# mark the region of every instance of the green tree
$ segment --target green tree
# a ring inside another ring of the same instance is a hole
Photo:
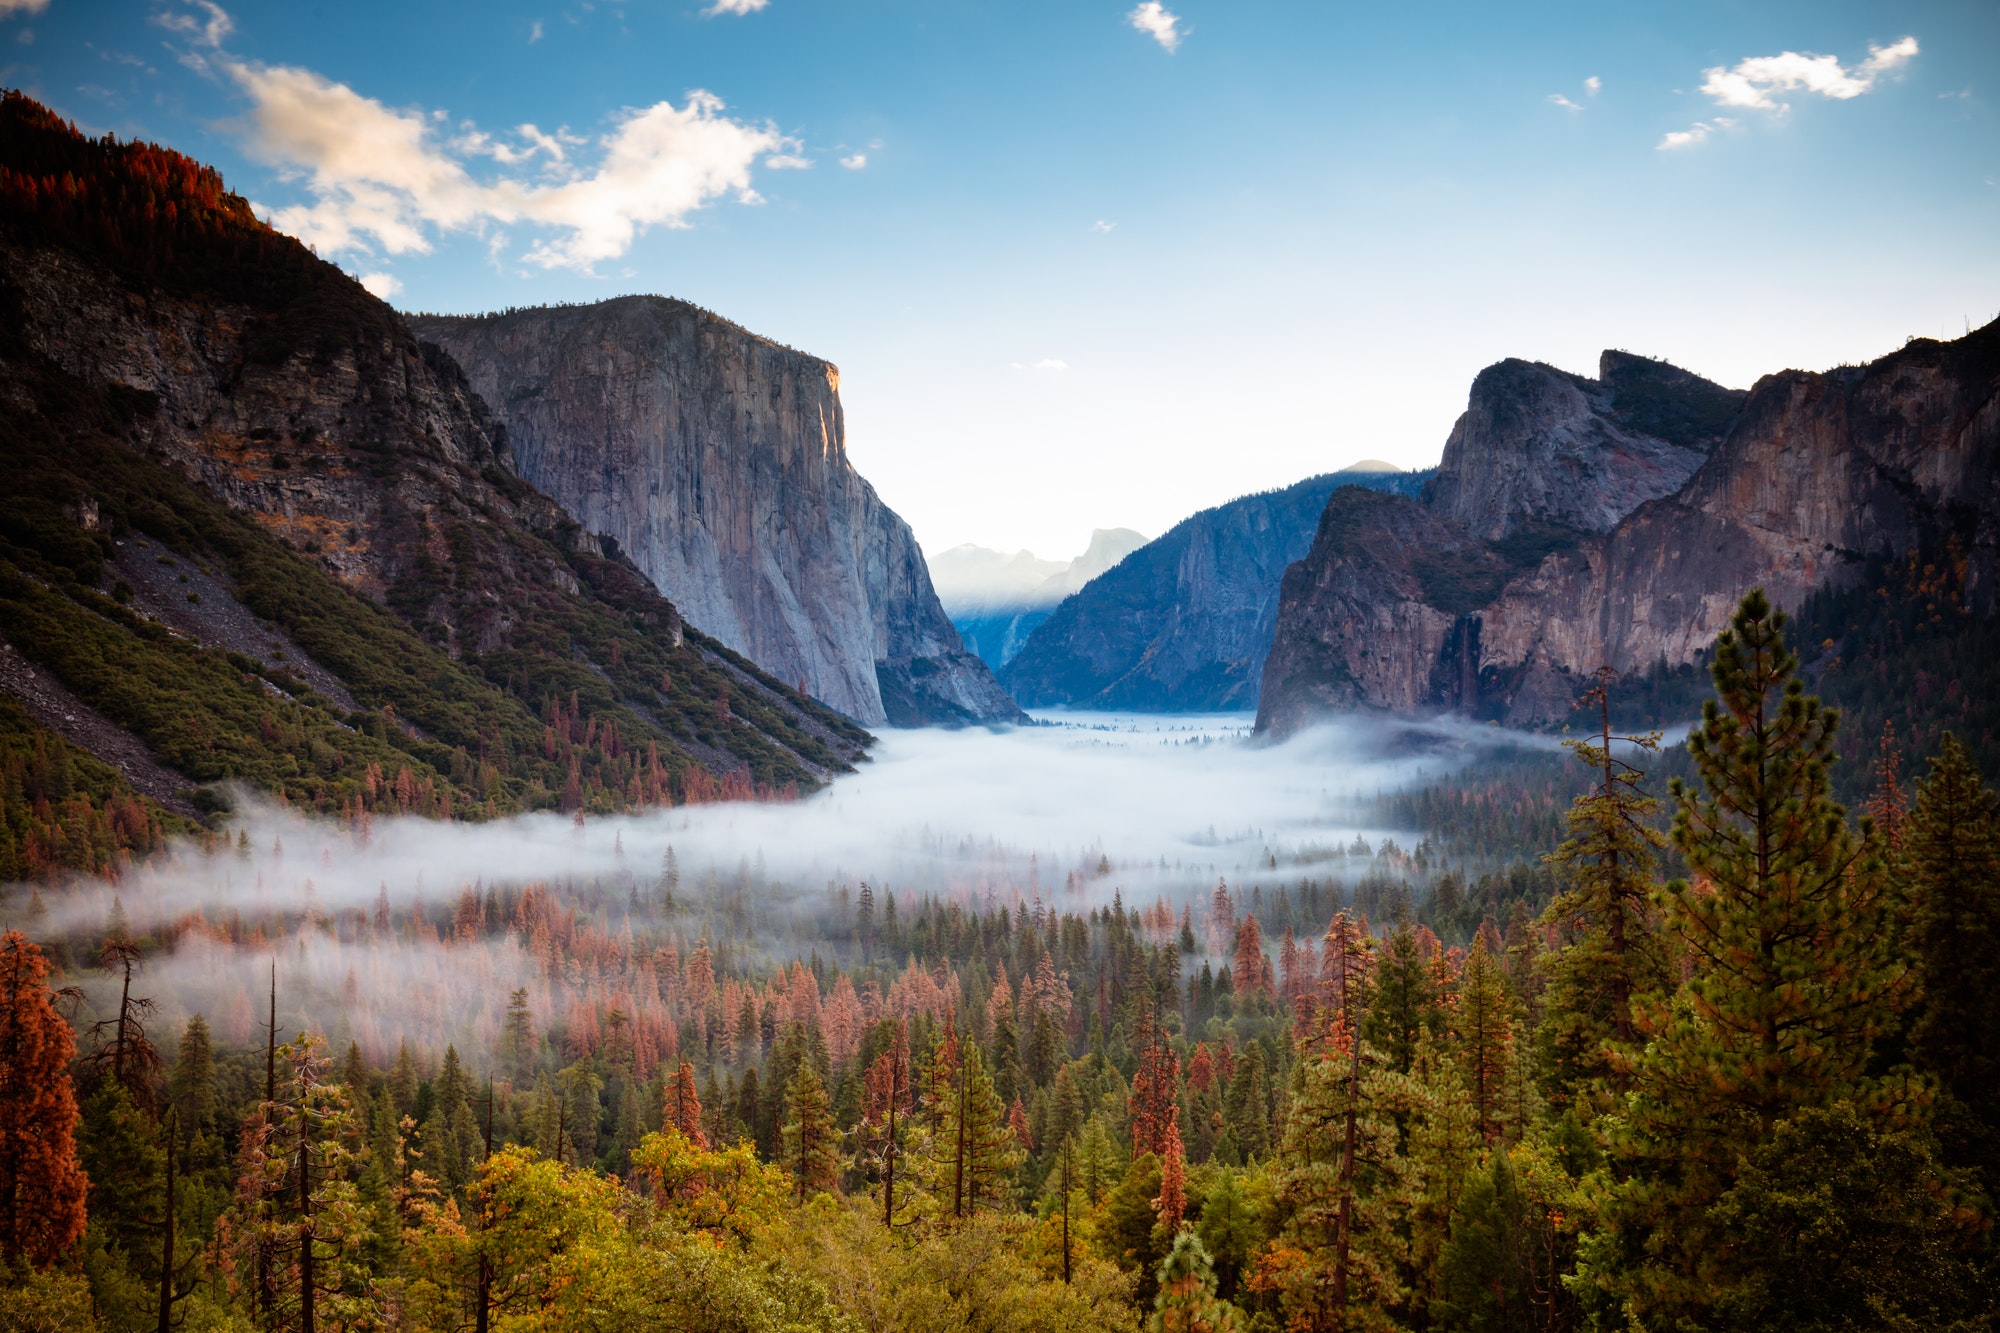
[[[940,1209],[956,1218],[965,1218],[979,1208],[1001,1206],[1009,1197],[1012,1174],[1023,1156],[1006,1118],[1006,1109],[994,1091],[980,1047],[967,1041],[945,1088],[941,1088],[936,1127],[928,1155],[930,1187]]]
[[[1151,1303],[1157,1291],[1158,1267],[1173,1239],[1159,1225],[1154,1202],[1160,1192],[1162,1176],[1159,1160],[1148,1152],[1132,1162],[1122,1181],[1106,1195],[1096,1235],[1102,1256],[1138,1278],[1135,1295],[1142,1307]]]
[[[782,1130],[784,1166],[792,1177],[798,1201],[802,1204],[810,1193],[834,1188],[839,1168],[839,1151],[830,1100],[812,1060],[802,1061],[788,1088],[786,1098],[786,1119]]]
[[[1159,1265],[1156,1276],[1158,1291],[1154,1303],[1154,1312],[1148,1323],[1149,1333],[1228,1333],[1238,1327],[1235,1309],[1217,1297],[1216,1280],[1210,1258],[1196,1232],[1182,1229],[1174,1237],[1172,1248]]]
[[[1842,1101],[1826,1108],[1808,1108],[1784,1123],[1751,1153],[1738,1179],[1712,1210],[1712,1225],[1733,1258],[1711,1303],[1718,1327],[1804,1333],[1808,1330],[1985,1328],[2000,1302],[2000,1283],[1975,1214],[1954,1208],[1947,1182],[1922,1135],[1888,1126]]]
[[[1913,941],[1923,976],[1923,997],[1912,1024],[1912,1048],[1917,1059],[1943,1085],[1936,1125],[1949,1160],[1979,1169],[1988,1195],[2000,1192],[2000,1022],[2000,810],[1958,738],[1946,732],[1910,815],[1903,851],[1912,891]]]
[[[1542,1050],[1546,1092],[1554,1105],[1565,1106],[1581,1091],[1601,1107],[1628,1085],[1629,1054],[1637,1036],[1632,1017],[1632,997],[1660,989],[1666,982],[1666,955],[1648,908],[1663,837],[1650,823],[1659,803],[1639,788],[1646,773],[1615,752],[1619,743],[1642,755],[1657,752],[1659,733],[1619,736],[1612,732],[1609,701],[1613,672],[1603,667],[1594,686],[1579,699],[1580,706],[1598,705],[1600,728],[1595,740],[1568,740],[1563,743],[1596,778],[1594,789],[1575,800],[1567,815],[1568,839],[1544,860],[1568,871],[1568,885],[1545,910],[1540,924],[1557,930],[1562,946],[1543,957],[1548,979],[1538,1039]]]
[[[214,1058],[209,1027],[203,1015],[197,1013],[190,1018],[181,1035],[176,1059],[169,1078],[169,1101],[177,1115],[182,1129],[190,1136],[210,1126],[216,1105],[216,1079]]]
[[[1509,1117],[1506,1097],[1514,1059],[1511,1007],[1500,968],[1487,949],[1483,936],[1475,936],[1458,989],[1454,1028],[1457,1061],[1471,1102],[1474,1127],[1489,1143],[1499,1138]]]
[[[1785,619],[1758,589],[1747,595],[1717,646],[1712,672],[1717,691],[1687,745],[1704,787],[1701,795],[1676,781],[1673,839],[1695,878],[1666,886],[1665,918],[1691,963],[1691,975],[1672,999],[1642,1002],[1639,1023],[1649,1036],[1618,1144],[1628,1178],[1611,1213],[1621,1246],[1613,1286],[1634,1316],[1650,1324],[1703,1318],[1731,1255],[1714,1234],[1709,1210],[1732,1183],[1739,1160],[1770,1140],[1778,1124],[1799,1110],[1852,1098],[1886,1118],[1912,1111],[1913,1091],[1904,1077],[1869,1075],[1874,1048],[1908,998],[1913,976],[1896,957],[1874,838],[1851,830],[1829,791],[1836,716],[1804,691],[1783,638]]]
[[[1422,952],[1414,926],[1406,916],[1399,916],[1386,938],[1374,971],[1371,1000],[1368,1006],[1364,1034],[1369,1044],[1384,1055],[1391,1070],[1406,1074],[1412,1065],[1421,1031],[1427,1027],[1437,1033],[1445,1029],[1442,999],[1436,980]]]

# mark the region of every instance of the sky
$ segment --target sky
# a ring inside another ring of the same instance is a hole
[[[155,139],[214,164],[259,210],[406,310],[465,312],[649,291],[684,298],[840,366],[851,458],[933,554],[962,541],[1068,559],[1098,526],[1159,533],[1195,510],[1372,457],[1415,468],[1434,464],[1478,368],[1512,355],[1590,374],[1606,346],[1662,357],[1736,387],[1774,370],[1867,361],[1916,336],[1954,337],[2000,313],[2000,7],[1987,0],[1930,3],[1370,4],[1301,0],[640,0],[629,3],[159,3],[152,0],[0,0],[0,82],[37,96],[90,132]]]

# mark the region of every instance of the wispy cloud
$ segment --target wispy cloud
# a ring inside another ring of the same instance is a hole
[[[1092,224],[1090,230],[1099,234],[1108,234],[1115,229],[1117,224],[1111,221],[1099,220]]]
[[[863,169],[867,166],[869,159],[866,152],[856,152],[839,159],[839,164],[846,169],[858,171]]]
[[[1177,51],[1185,35],[1180,28],[1180,18],[1167,10],[1159,0],[1144,0],[1127,14],[1127,19],[1132,27],[1152,37],[1169,53]]]
[[[1778,55],[1746,58],[1735,65],[1706,68],[1700,91],[1723,108],[1757,110],[1783,115],[1792,108],[1781,94],[1807,93],[1845,102],[1871,92],[1883,75],[1900,68],[1920,53],[1919,42],[1907,35],[1889,46],[1870,45],[1868,58],[1849,69],[1835,56],[1785,51]],[[1655,147],[1661,150],[1685,149],[1699,145],[1720,129],[1731,128],[1736,122],[1723,116],[1697,123],[1685,131],[1668,132]]]
[[[185,37],[199,46],[215,49],[234,31],[232,16],[211,0],[193,0],[192,5],[183,10],[166,10],[156,14],[154,20],[160,27]],[[1,6],[10,0],[0,0]]]
[[[1549,94],[1546,100],[1551,104],[1573,113],[1580,112],[1585,109],[1585,104],[1575,101],[1563,94]],[[1582,86],[1587,98],[1595,98],[1601,90],[1602,84],[1600,77],[1594,75],[1585,79]]]
[[[809,169],[813,164],[813,160],[795,153],[779,153],[766,158],[763,164],[766,168],[775,170],[798,169]]]
[[[542,20],[537,19],[532,22],[528,40],[528,44],[534,44],[542,40],[544,33],[544,25]]]
[[[795,146],[775,129],[730,119],[720,99],[697,89],[678,107],[668,101],[626,111],[596,143],[601,155],[593,170],[578,166],[568,149],[586,145],[582,138],[520,126],[513,145],[462,124],[455,135],[441,133],[438,114],[393,109],[306,69],[226,60],[220,65],[250,100],[250,151],[301,180],[314,202],[269,211],[271,223],[328,252],[427,252],[434,232],[522,224],[551,233],[535,241],[523,256],[537,266],[583,269],[626,253],[639,232],[651,226],[685,227],[688,215],[725,194],[757,203],[750,170],[759,158]],[[504,167],[520,167],[536,156],[543,158],[537,179],[515,173],[479,180],[467,168],[467,158],[486,157]]]
[[[0,0],[0,20],[19,16],[39,14],[48,8],[49,0]]]
[[[1819,56],[1788,51],[1775,56],[1747,58],[1733,67],[1707,68],[1700,91],[1727,107],[1780,111],[1790,108],[1773,94],[1805,91],[1837,100],[1850,100],[1872,91],[1881,75],[1900,67],[1919,54],[1919,44],[1913,36],[1907,36],[1887,47],[1871,45],[1868,58],[1850,70],[1832,55]]]
[[[403,289],[403,284],[390,273],[378,271],[361,274],[357,279],[362,286],[372,294],[385,301],[389,300]]]
[[[762,10],[768,6],[770,0],[714,0],[713,4],[703,12],[705,16],[712,17],[727,15],[742,16]]]
[[[1587,93],[1594,98],[1601,90],[1602,82],[1598,76],[1594,75],[1586,78],[1584,85]]]
[[[1582,105],[1573,101],[1564,95],[1560,94],[1550,94],[1547,99],[1552,104],[1572,112],[1579,112],[1583,110]]]

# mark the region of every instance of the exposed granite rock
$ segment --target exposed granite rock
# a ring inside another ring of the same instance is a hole
[[[1478,537],[1497,540],[1533,523],[1603,533],[1642,502],[1677,492],[1722,438],[1744,397],[1672,366],[1608,350],[1601,357],[1599,380],[1584,379],[1544,364],[1508,359],[1485,369],[1474,380],[1467,409],[1454,426],[1424,500],[1433,511]]]
[[[1067,563],[1038,560],[1025,550],[1009,554],[968,545],[955,548],[930,561],[933,582],[940,585],[940,599],[967,648],[998,671],[1019,652],[1034,629],[1044,622],[1061,602],[1147,544],[1147,538],[1132,529],[1094,529],[1085,552]]]
[[[1313,478],[1285,489],[1248,496],[1195,515],[1127,557],[1060,605],[1001,672],[1003,681],[1023,704],[1151,711],[1244,710],[1254,705],[1276,617],[1282,571],[1310,547],[1320,513],[1337,488],[1418,489],[1427,478],[1423,473],[1335,473]]]
[[[866,724],[1011,720],[1020,714],[982,662],[966,651],[938,603],[913,534],[847,461],[837,370],[828,363],[755,336],[689,303],[634,295],[587,306],[528,310],[480,317],[414,317],[411,328],[452,355],[506,426],[520,474],[553,497],[587,529],[606,533],[694,622],[776,675]]]
[[[1567,715],[1579,676],[1604,663],[1623,670],[1688,663],[1714,641],[1744,591],[1761,584],[1780,606],[1794,607],[1819,585],[1851,581],[1869,554],[1956,540],[1968,561],[1967,594],[1984,613],[1994,610],[2000,558],[2000,320],[1949,344],[1920,339],[1869,365],[1816,374],[1790,370],[1763,378],[1751,389],[1727,436],[1678,492],[1642,504],[1607,530],[1537,554],[1507,540],[1484,542],[1431,489],[1426,542],[1474,577],[1426,583],[1415,575],[1423,561],[1407,539],[1423,522],[1400,509],[1330,511],[1311,555],[1289,572],[1259,718],[1259,729],[1282,736],[1335,707],[1446,708],[1529,726]],[[1505,473],[1475,457],[1464,466]]]

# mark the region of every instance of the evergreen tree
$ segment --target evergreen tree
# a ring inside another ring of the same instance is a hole
[[[1600,1106],[1609,1105],[1606,1094],[1623,1092],[1636,1035],[1632,1014],[1632,997],[1657,990],[1666,983],[1668,961],[1648,909],[1659,851],[1666,839],[1649,823],[1659,803],[1639,788],[1645,772],[1615,753],[1621,743],[1644,755],[1657,751],[1659,733],[1619,736],[1612,732],[1609,704],[1612,670],[1601,668],[1595,686],[1579,699],[1579,707],[1597,706],[1600,727],[1595,740],[1568,740],[1563,743],[1596,779],[1592,791],[1575,799],[1567,815],[1568,839],[1544,861],[1568,871],[1568,886],[1547,906],[1541,924],[1558,930],[1562,946],[1546,958],[1548,985],[1539,1033],[1551,1102],[1565,1106],[1581,1091]]]
[[[386,1086],[399,1116],[416,1116],[418,1112],[417,1099],[420,1079],[406,1038],[399,1046],[398,1054],[387,1081]]]
[[[1193,1230],[1183,1230],[1174,1235],[1173,1246],[1157,1270],[1158,1292],[1148,1327],[1149,1333],[1229,1333],[1239,1325],[1233,1308],[1216,1297],[1216,1279],[1209,1256],[1198,1235]]]
[[[183,1130],[190,1136],[200,1132],[211,1124],[216,1105],[216,1080],[214,1058],[209,1027],[203,1015],[196,1013],[189,1020],[181,1035],[176,1058],[169,1080],[169,1099]]]
[[[1260,1042],[1247,1043],[1244,1053],[1238,1059],[1225,1101],[1225,1115],[1236,1146],[1246,1162],[1265,1155],[1270,1148],[1269,1085],[1268,1064]]]
[[[1498,1138],[1507,1119],[1507,1092],[1513,1064],[1511,1008],[1497,963],[1488,952],[1482,935],[1476,936],[1459,985],[1454,1023],[1457,1051],[1457,1063],[1470,1098],[1475,1128],[1490,1143]]]
[[[533,1019],[525,988],[517,988],[512,992],[503,1025],[499,1067],[511,1078],[525,1081],[532,1076],[538,1063],[538,1043],[533,1026]]]
[[[1686,744],[1705,792],[1676,783],[1673,840],[1696,879],[1671,883],[1665,892],[1666,920],[1691,963],[1691,975],[1671,1000],[1642,1000],[1637,1021],[1648,1036],[1619,1146],[1631,1174],[1611,1214],[1621,1250],[1612,1284],[1636,1317],[1650,1323],[1703,1319],[1733,1253],[1708,1211],[1731,1184],[1739,1161],[1766,1141],[1790,1114],[1850,1097],[1891,1119],[1914,1109],[1907,1079],[1869,1076],[1874,1047],[1907,999],[1913,978],[1896,958],[1873,835],[1853,832],[1829,791],[1836,716],[1804,691],[1783,636],[1785,617],[1754,589],[1718,641],[1712,671],[1717,693]]]
[[[2000,1193],[2000,805],[1982,784],[1965,747],[1947,732],[1911,811],[1903,852],[1913,899],[1912,943],[1923,975],[1923,996],[1912,1025],[1911,1047],[1920,1064],[1938,1078],[1944,1094],[1936,1122],[1949,1160],[1980,1170],[1988,1194]]]
[[[663,1119],[666,1124],[678,1130],[697,1149],[708,1149],[709,1141],[702,1124],[702,1104],[697,1091],[694,1069],[691,1062],[682,1060],[667,1090]]]
[[[19,931],[8,931],[0,940],[0,1260],[47,1269],[80,1238],[85,1228],[86,1178],[78,1162],[74,1135],[79,1118],[69,1071],[75,1048],[71,1027],[56,1010],[47,980],[48,966],[42,952]]]
[[[829,1097],[812,1060],[802,1061],[786,1092],[786,1118],[783,1128],[783,1164],[792,1177],[799,1203],[810,1193],[834,1188],[840,1163]]]
[[[967,1041],[953,1065],[948,1080],[938,1091],[939,1102],[928,1160],[929,1187],[940,1210],[959,1220],[979,1209],[998,1206],[1007,1199],[1009,1179],[1023,1156],[1006,1121],[1006,1109],[994,1091],[980,1047]]]
[[[1423,955],[1414,926],[1406,917],[1399,916],[1384,942],[1380,957],[1374,967],[1371,999],[1367,1009],[1365,1036],[1370,1045],[1383,1053],[1392,1072],[1407,1073],[1413,1061],[1420,1032],[1427,1027],[1436,1032],[1445,1029],[1442,1000],[1436,980]]]

